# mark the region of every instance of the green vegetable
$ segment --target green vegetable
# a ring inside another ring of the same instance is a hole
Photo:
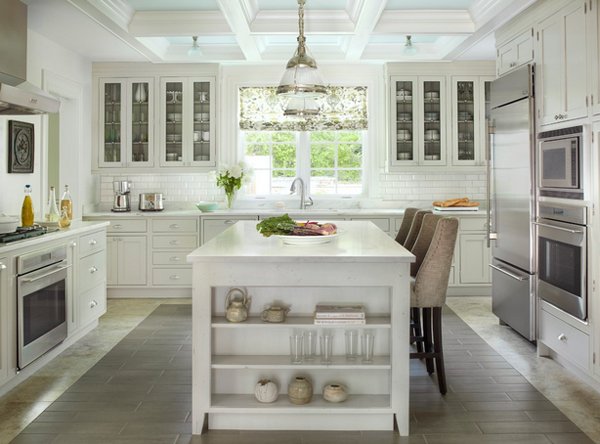
[[[288,214],[282,216],[272,217],[265,219],[258,223],[256,227],[258,231],[266,237],[270,237],[272,235],[285,235],[291,233],[296,225],[296,222],[290,218]]]

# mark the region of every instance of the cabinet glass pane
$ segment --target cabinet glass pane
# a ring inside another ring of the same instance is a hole
[[[165,131],[166,139],[165,162],[175,162],[182,161],[183,151],[183,86],[182,82],[167,82],[165,93],[166,95],[164,99],[166,104],[166,126]]]
[[[149,158],[149,124],[148,120],[149,116],[149,85],[146,81],[142,83],[131,83],[132,113],[132,162],[146,162]]]
[[[424,160],[441,160],[441,141],[444,136],[442,133],[442,126],[440,121],[441,111],[441,85],[440,81],[425,81],[423,84],[423,112],[424,132],[423,136],[424,144]]]
[[[104,119],[104,162],[121,162],[121,83],[106,83],[104,86],[104,110],[105,114]]]
[[[457,126],[458,148],[458,160],[463,160],[467,161],[475,159],[475,153],[474,138],[475,134],[474,117],[474,83],[471,81],[459,81],[457,84],[457,101],[456,106]]]
[[[396,149],[397,160],[409,161],[414,160],[414,141],[412,132],[413,130],[413,104],[414,97],[413,82],[407,81],[396,81]]]
[[[193,120],[194,124],[193,135],[193,161],[210,161],[210,140],[213,135],[210,132],[210,104],[211,100],[210,93],[210,82],[193,82],[193,109],[194,113]]]

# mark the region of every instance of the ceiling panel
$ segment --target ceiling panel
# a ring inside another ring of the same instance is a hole
[[[219,9],[218,4],[216,0],[126,0],[134,10],[141,11],[210,11]]]
[[[305,9],[318,10],[345,10],[348,2],[348,0],[306,0]],[[298,4],[297,0],[257,0],[258,8],[260,10],[277,10],[298,9]]]
[[[425,10],[429,9],[436,10],[461,10],[468,9],[475,0],[399,0],[388,0],[387,2],[386,9],[391,10]]]

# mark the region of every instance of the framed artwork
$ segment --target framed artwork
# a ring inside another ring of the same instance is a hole
[[[34,169],[34,125],[31,123],[9,120],[8,125],[8,173],[33,173]]]

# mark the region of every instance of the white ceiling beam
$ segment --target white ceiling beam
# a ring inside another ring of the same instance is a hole
[[[167,36],[219,35],[231,35],[232,31],[223,14],[219,11],[140,11],[135,14],[129,25],[129,32],[136,37]]]
[[[250,9],[251,5],[244,6],[244,2],[233,2],[229,0],[217,0],[220,9],[225,19],[234,33],[238,44],[246,59],[246,60],[254,62],[261,60],[261,53],[255,39],[250,30],[248,17],[247,15]]]
[[[433,34],[437,35],[460,34],[469,34],[475,32],[475,26],[469,12],[464,10],[388,10],[382,13],[379,22],[375,28],[373,33],[390,34]]]
[[[329,10],[305,10],[305,34],[332,34],[336,33],[349,34],[354,32],[354,24],[346,11],[337,10],[333,11]],[[298,11],[270,11],[261,11],[257,13],[255,19],[251,22],[250,27],[252,32],[258,34],[298,34]]]
[[[346,51],[346,60],[359,60],[369,41],[370,36],[378,22],[381,15],[386,6],[387,0],[363,0],[356,17],[355,30],[354,34],[350,39]]]

